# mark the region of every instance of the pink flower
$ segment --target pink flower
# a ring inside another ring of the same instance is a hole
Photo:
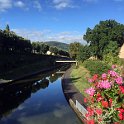
[[[105,80],[107,79],[107,74],[105,73],[102,74],[102,79]]]
[[[110,70],[108,73],[113,77],[115,77],[119,75],[114,71]]]
[[[115,69],[116,67],[116,65],[112,65],[112,69]]]
[[[118,85],[119,85],[123,84],[123,80],[122,77],[117,77],[115,80]]]
[[[86,89],[86,93],[90,95],[91,96],[93,96],[95,92],[95,89],[92,87],[88,89]]]
[[[98,83],[98,87],[101,88],[107,89],[111,88],[111,82],[108,82],[108,80],[102,80],[102,81]]]
[[[92,83],[94,80],[90,78],[89,80],[88,78],[88,82]]]

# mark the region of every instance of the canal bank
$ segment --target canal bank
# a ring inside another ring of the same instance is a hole
[[[85,115],[87,112],[86,107],[87,109],[87,105],[83,102],[84,97],[74,85],[72,82],[72,80],[76,80],[77,79],[72,79],[70,76],[70,75],[72,68],[71,68],[67,70],[62,77],[62,84],[63,92],[67,100],[72,108],[79,118],[84,124],[86,123],[86,119]]]
[[[0,84],[14,83],[14,82],[25,79],[25,78],[29,78],[36,75],[43,73],[43,74],[56,69],[61,67],[62,66],[66,64],[62,64],[60,65],[55,65],[51,67],[42,69],[38,71],[29,73],[27,74],[21,75],[23,76],[16,77],[10,80],[6,80],[0,79]]]
[[[12,84],[1,87],[0,88],[0,99],[1,97],[0,104],[0,124],[56,124],[54,123],[61,124],[81,124],[80,120],[79,119],[69,105],[63,93],[61,82],[61,77],[60,73],[56,73],[61,70],[62,70],[62,72],[67,70],[67,67],[65,70],[65,66],[63,67],[53,71],[48,72],[44,74],[39,74],[30,78],[22,80],[21,80],[19,84],[18,81]]]

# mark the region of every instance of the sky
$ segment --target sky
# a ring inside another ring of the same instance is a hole
[[[102,21],[110,19],[113,19],[122,24],[124,24],[124,0],[0,0],[0,29],[5,29],[7,23],[8,24],[9,24],[11,30],[15,32],[17,34],[31,40],[32,41],[58,41],[66,43],[70,43],[75,41],[80,42],[83,44],[87,43],[83,39],[83,35],[85,34],[88,27],[92,29],[97,24],[102,20]]]

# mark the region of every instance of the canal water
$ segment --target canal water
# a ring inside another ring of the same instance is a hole
[[[61,75],[60,70],[65,71],[65,67],[60,69],[53,72],[50,72],[46,74],[40,74],[27,79],[24,79],[20,81],[15,82],[14,84],[6,85],[1,85],[0,88],[0,124],[81,124],[80,120],[78,119],[76,115],[70,107],[67,102],[63,93],[61,83],[61,79],[62,73]]]

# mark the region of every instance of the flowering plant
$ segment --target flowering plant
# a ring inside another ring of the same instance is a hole
[[[103,73],[101,76],[99,76],[96,74],[91,78],[89,80],[91,87],[85,90],[87,91],[84,91],[90,96],[86,98],[85,97],[84,102],[89,101],[88,104],[87,111],[88,111],[85,116],[86,116],[87,120],[87,124],[124,124],[124,85],[122,77],[117,73],[117,69],[113,64],[112,69],[113,70],[109,70],[107,73]]]

